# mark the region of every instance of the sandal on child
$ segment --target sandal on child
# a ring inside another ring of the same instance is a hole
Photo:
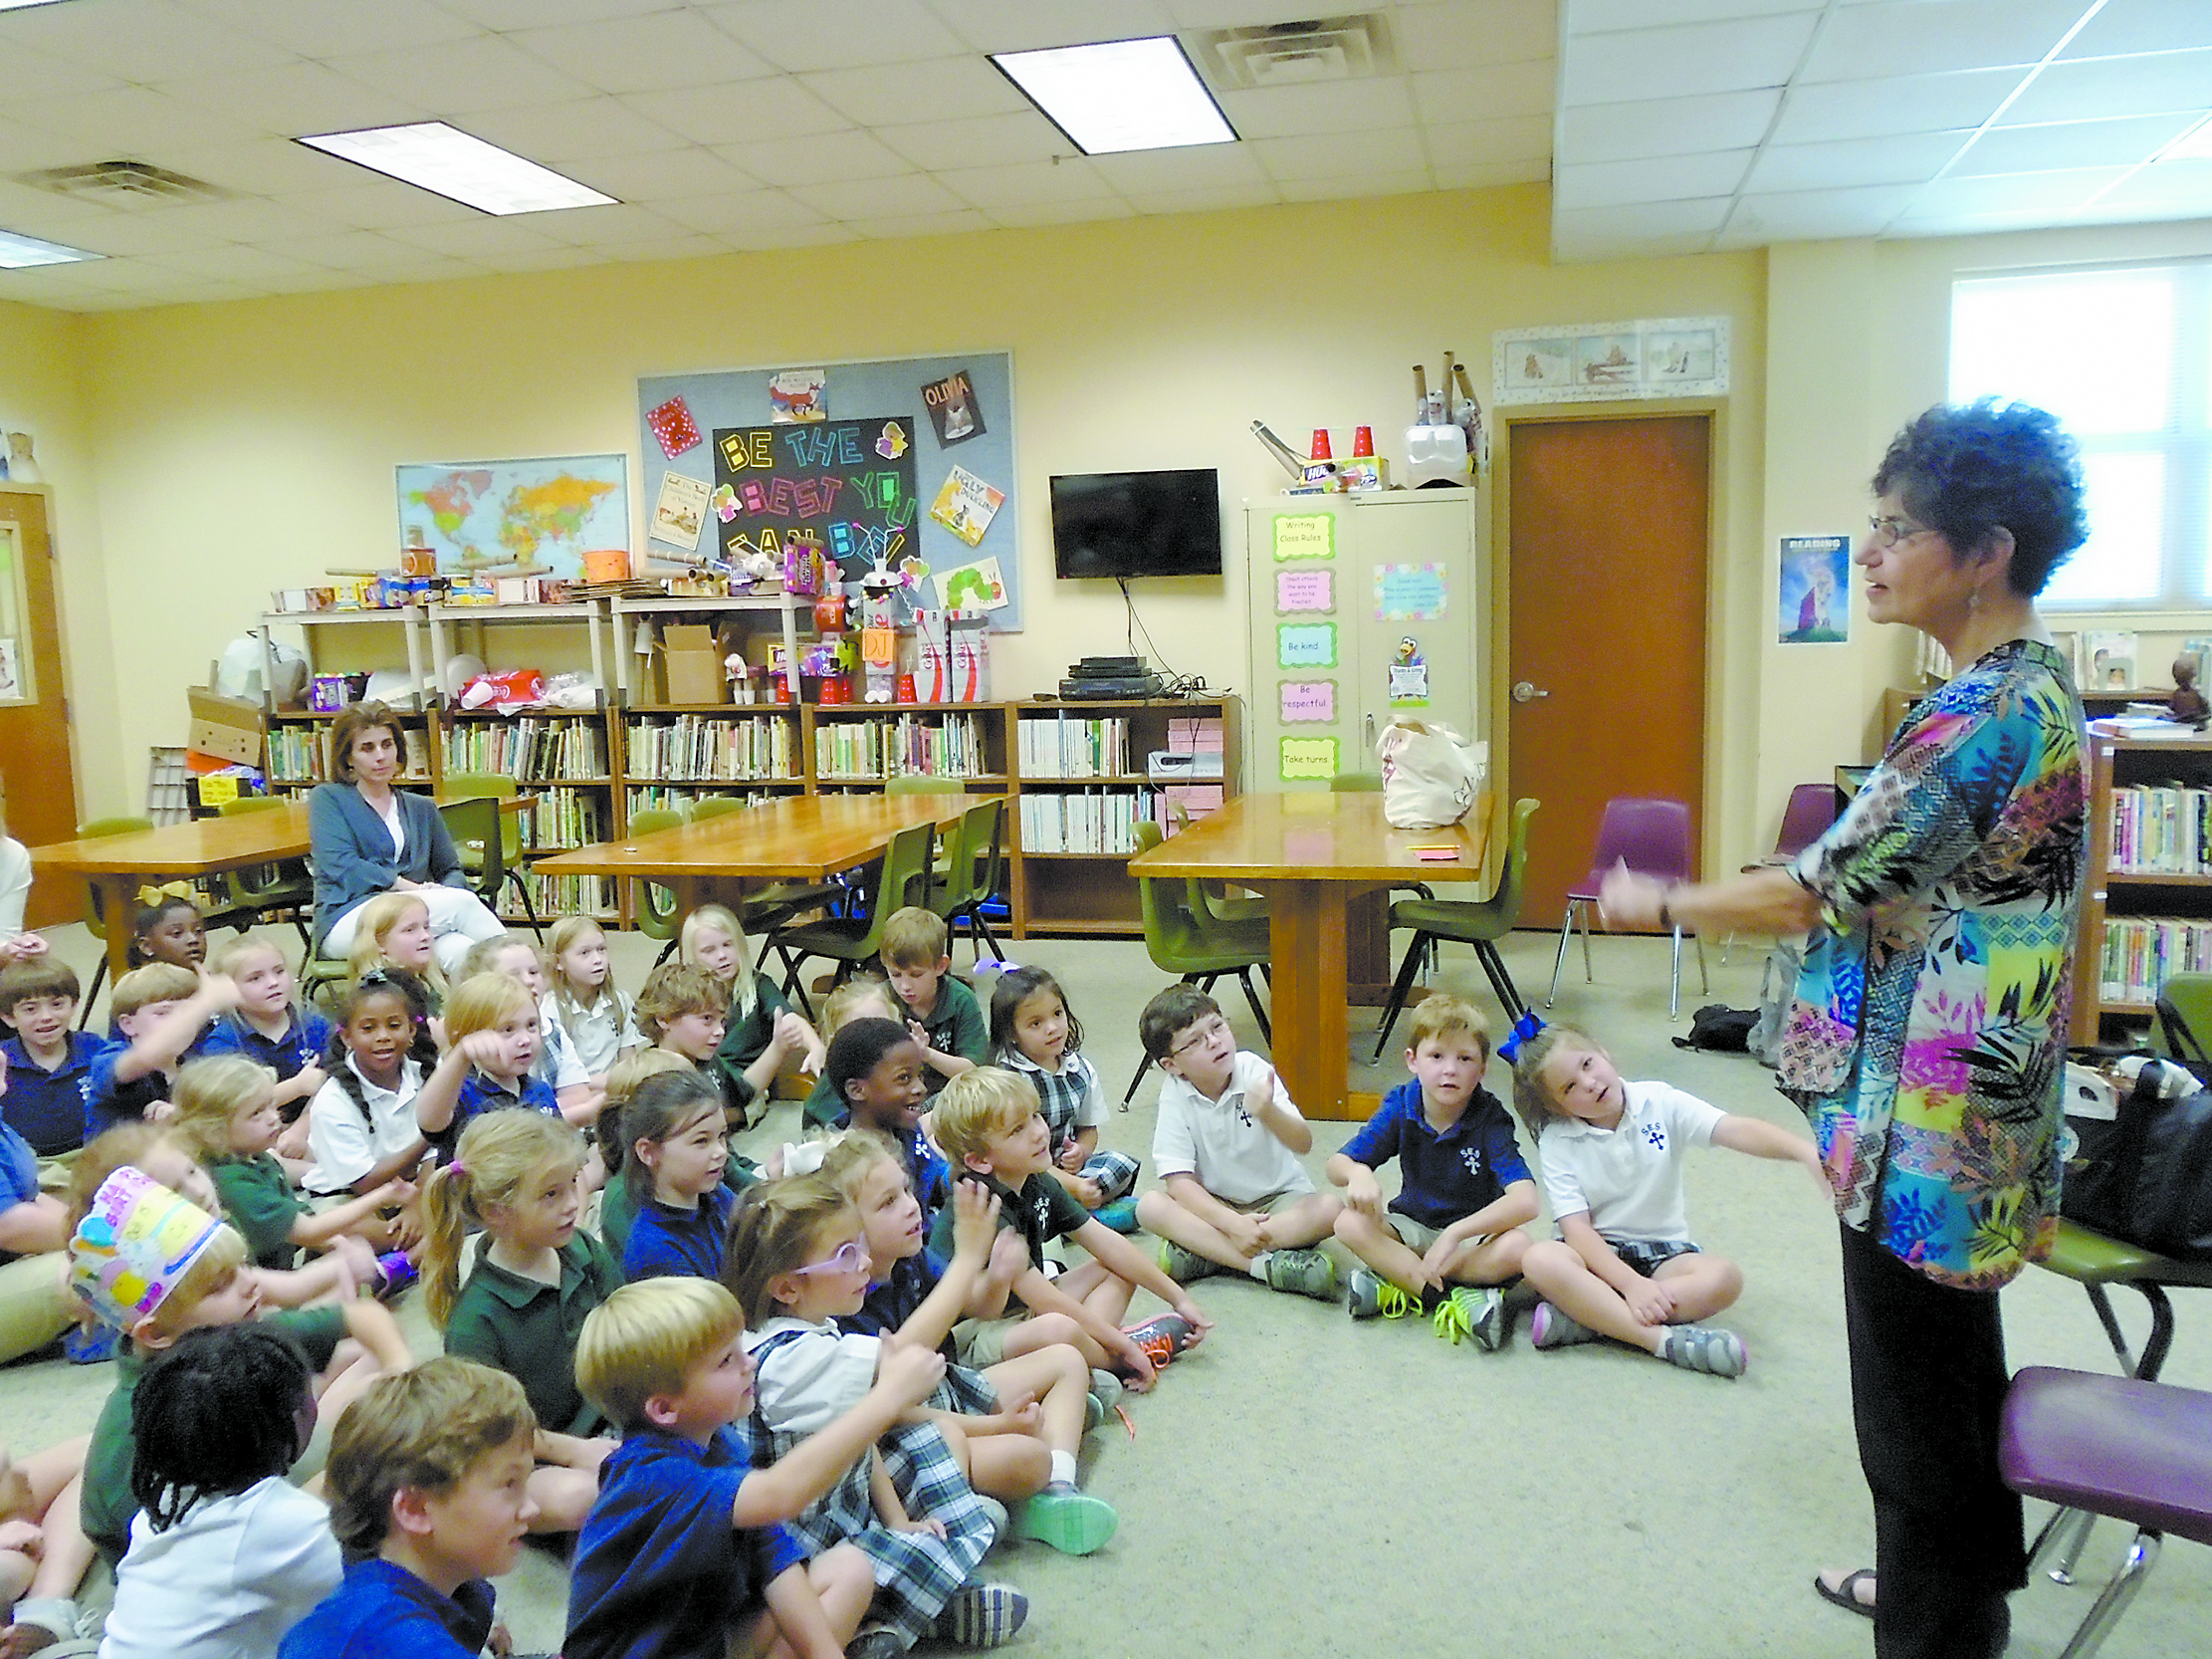
[[[1851,1571],[1835,1586],[1831,1587],[1820,1573],[1814,1574],[1813,1583],[1816,1591],[1823,1599],[1872,1620],[1877,1612],[1874,1604],[1860,1599],[1856,1593],[1861,1582],[1876,1580],[1876,1569],[1867,1568]]]

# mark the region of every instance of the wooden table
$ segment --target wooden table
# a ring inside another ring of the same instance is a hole
[[[674,889],[679,917],[708,899],[717,883],[777,880],[819,882],[881,856],[895,833],[918,824],[950,825],[972,808],[1002,797],[932,793],[909,795],[791,796],[749,809],[619,841],[600,843],[533,861],[534,871],[550,874],[651,879]]]
[[[1486,795],[1461,825],[1439,830],[1400,830],[1387,825],[1380,793],[1334,794],[1241,794],[1129,864],[1133,875],[1220,879],[1261,890],[1269,898],[1274,1064],[1295,1104],[1310,1118],[1365,1119],[1379,1106],[1379,1095],[1349,1089],[1347,906],[1355,898],[1398,883],[1470,881],[1482,876],[1491,802]],[[1445,844],[1460,848],[1454,862],[1416,859],[1412,848]]]
[[[202,819],[146,830],[46,844],[29,849],[35,870],[81,877],[100,889],[108,925],[108,952],[111,975],[126,972],[136,889],[150,879],[181,876],[195,879],[232,870],[305,857],[311,850],[308,808],[304,799],[277,809]],[[503,813],[528,812],[536,797],[520,795],[500,800]],[[463,798],[438,798],[441,806]]]

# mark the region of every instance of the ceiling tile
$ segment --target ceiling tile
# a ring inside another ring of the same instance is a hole
[[[271,287],[305,276],[317,274],[322,268],[257,247],[232,244],[186,252],[150,256],[144,262],[152,267],[202,278],[230,280]]]
[[[644,206],[620,202],[518,216],[533,231],[552,241],[580,246],[607,245],[663,240],[688,234],[690,227],[681,226]]]
[[[52,238],[89,251],[121,258],[202,250],[218,241],[198,226],[164,223],[164,215],[105,211],[94,217],[71,222],[66,235]],[[17,229],[24,228],[12,218],[0,216],[0,222]]]
[[[727,255],[728,249],[719,238],[699,233],[684,233],[657,240],[613,244],[599,250],[608,260],[626,263],[659,262]]]
[[[2199,0],[2108,0],[2067,47],[2062,58],[2071,59],[2212,47],[2212,11]]]
[[[1771,141],[1793,143],[1976,127],[1988,119],[2021,83],[2025,72],[2015,69],[1997,69],[1791,88],[1787,94]]]
[[[933,178],[914,172],[902,176],[861,178],[793,186],[788,192],[797,200],[831,218],[841,220],[897,218],[965,210],[966,204]]]
[[[1113,187],[1088,163],[1077,157],[1063,162],[1035,161],[1004,165],[943,170],[934,176],[969,205],[988,210],[1045,202],[1090,200],[1115,194]]]
[[[419,256],[412,263],[391,268],[380,274],[380,281],[385,284],[402,285],[437,282],[488,275],[488,268],[458,259],[446,258],[426,258]]]
[[[1707,154],[1589,164],[1561,164],[1556,168],[1555,205],[1562,210],[1623,207],[1725,195],[1739,188],[1754,152],[1744,149]]]
[[[1806,192],[1865,186],[1920,184],[1934,177],[1959,151],[1973,129],[1933,133],[1893,135],[1843,142],[1769,146],[1755,161],[1743,188],[1755,192]]]
[[[330,60],[332,67],[346,77],[396,97],[414,99],[460,126],[465,117],[481,112],[579,100],[592,90],[497,36],[479,35],[437,46],[340,56]]]
[[[0,179],[0,226],[23,233],[66,243],[87,223],[127,216],[99,203]]]
[[[509,41],[580,82],[604,92],[626,94],[741,83],[774,74],[775,69],[694,11],[672,10],[650,15],[522,31],[508,36]]]
[[[1952,172],[1961,176],[2147,161],[2152,155],[2202,118],[2206,112],[2202,111],[2114,119],[1989,128],[1959,159]],[[2212,85],[2205,89],[2208,106],[2212,104]]]
[[[1285,202],[1375,197],[1432,191],[1436,186],[1427,167],[1418,170],[1370,173],[1347,177],[1284,181],[1278,184],[1279,192]]]
[[[186,9],[221,25],[226,37],[251,36],[309,59],[456,41],[480,32],[476,22],[424,0],[180,0]]]
[[[1029,113],[922,122],[879,128],[875,136],[896,152],[924,169],[942,169],[999,164],[1077,155],[1072,143],[1039,114]]]
[[[1277,187],[1270,181],[1239,185],[1226,185],[1178,190],[1142,190],[1125,192],[1126,199],[1142,214],[1189,214],[1277,204],[1281,200]]]
[[[1397,76],[1224,93],[1219,102],[1234,130],[1245,140],[1412,125],[1416,119],[1408,78]]]
[[[392,242],[408,249],[470,259],[492,255],[538,251],[569,244],[546,235],[532,223],[543,215],[530,214],[484,218],[447,224],[393,227],[382,234]]]
[[[1418,72],[1411,77],[1417,110],[1423,121],[1447,121],[1537,115],[1549,117],[1554,107],[1555,66],[1550,60],[1457,71]]]
[[[1247,27],[1294,20],[1312,14],[1299,12],[1282,0],[1164,0],[1179,29],[1184,30]]]
[[[272,195],[327,187],[345,180],[351,171],[332,157],[288,139],[267,137],[248,144],[170,149],[163,154],[162,166],[244,195]]]
[[[1915,193],[1911,185],[1884,185],[1855,188],[1792,190],[1745,195],[1738,201],[1720,237],[1721,246],[1749,246],[1771,241],[1865,237],[1879,235]]]
[[[549,166],[563,168],[573,161],[642,155],[684,149],[690,140],[641,115],[623,101],[604,95],[581,100],[474,114],[463,123],[471,133]]]
[[[165,148],[247,142],[263,134],[257,125],[231,113],[199,108],[143,87],[134,86],[60,100],[11,102],[8,113],[17,121],[77,139],[85,147],[84,161],[133,155],[158,162]]]
[[[1137,211],[1126,201],[1116,196],[1078,202],[1044,202],[991,209],[985,214],[994,224],[1005,228],[1030,228],[1134,217]]]
[[[846,224],[824,222],[813,226],[782,230],[752,232],[738,231],[725,234],[718,238],[725,246],[738,251],[779,250],[807,246],[849,244],[861,240],[859,233]]]
[[[1819,10],[1807,0],[1564,0],[1564,27],[1574,35],[1731,20]]]
[[[850,130],[853,124],[791,79],[779,78],[747,83],[742,97],[733,97],[723,89],[707,88],[633,96],[622,101],[629,110],[693,142],[713,145],[794,138]]]
[[[2212,82],[2212,48],[2190,51],[2053,64],[2042,72],[2004,114],[2010,123],[2033,123],[2204,109]]]
[[[1577,38],[1568,47],[1561,79],[1562,100],[1567,106],[1649,100],[1657,96],[1691,96],[1785,85],[1811,37],[1815,14],[1800,13]]]
[[[1782,101],[1779,88],[1712,95],[1691,99],[1663,99],[1568,108],[1560,113],[1560,155],[1578,162],[1616,160],[1753,146],[1760,142]]]
[[[93,68],[10,43],[0,54],[0,108],[10,108],[19,99],[52,99],[76,97],[122,87],[122,80]]]
[[[1917,0],[1841,7],[1832,15],[1800,79],[1805,84],[1873,79],[1905,73],[1919,74],[2039,63],[2082,15],[2087,0]]]
[[[973,209],[960,209],[944,213],[852,219],[846,221],[849,227],[869,239],[892,240],[987,231],[996,228],[985,214]]]
[[[444,197],[391,180],[383,179],[365,169],[347,165],[342,177],[357,181],[313,191],[285,192],[276,199],[334,225],[373,230],[399,225],[468,221],[486,216],[476,210]]]
[[[563,23],[579,23],[645,15],[667,9],[671,0],[436,0],[444,8],[488,29],[505,32]]]
[[[800,75],[798,83],[857,125],[880,126],[932,120],[954,114],[971,117],[1031,112],[1034,106],[1001,74],[985,59],[972,55],[932,61],[861,67]]]
[[[429,118],[429,111],[419,104],[351,82],[321,63],[300,62],[163,82],[161,93],[200,109],[229,114],[271,135],[289,139],[305,134],[417,121]]]
[[[762,189],[739,194],[655,203],[655,212],[675,223],[690,229],[719,236],[735,232],[756,234],[824,223],[824,216],[776,189]]]
[[[1157,150],[1117,153],[1089,158],[1092,167],[1124,194],[1220,188],[1265,188],[1266,199],[1273,200],[1272,186],[1251,144],[1221,143]]]
[[[1562,227],[1583,230],[1601,226],[1618,235],[1633,238],[1700,233],[1709,234],[1720,226],[1730,206],[1730,197],[1721,196],[1698,199],[1641,203],[1616,206],[1563,209],[1554,214],[1555,236]]]
[[[542,250],[480,256],[475,262],[495,271],[518,274],[560,269],[570,269],[602,263],[604,257],[596,250],[559,246]]]
[[[1555,7],[1540,0],[1461,0],[1457,4],[1401,9],[1394,14],[1393,27],[1402,66],[1433,71],[1474,68],[1495,64],[1552,59],[1557,52],[1558,26]]]
[[[1488,188],[1513,184],[1548,181],[1552,165],[1547,157],[1522,161],[1463,164],[1434,164],[1431,170],[1438,188],[1446,190]]]
[[[274,200],[246,198],[237,200],[136,210],[174,225],[200,231],[211,241],[263,242],[315,234],[328,226],[306,210]]]
[[[1426,169],[1427,161],[1417,129],[1409,127],[1378,131],[1258,140],[1252,146],[1269,175],[1277,180],[1292,178],[1309,181],[1375,172],[1400,173]]]
[[[802,5],[783,0],[742,0],[707,9],[717,25],[781,69],[795,73],[952,57],[965,51],[963,43],[918,0],[803,0]]]
[[[841,182],[914,173],[912,165],[867,132],[847,131],[803,138],[789,138],[721,147],[719,152],[752,176],[768,184],[779,186]]]
[[[2097,207],[2136,207],[2161,210],[2190,209],[2212,218],[2212,160],[2186,160],[2160,163],[2143,168],[2121,181],[2098,200]]]
[[[2052,223],[2100,189],[2121,178],[2125,168],[2107,167],[1977,177],[1944,177],[1920,188],[1902,214],[1900,221],[1943,220],[2001,214],[2045,213]]]
[[[0,118],[0,176],[81,162],[86,158],[87,147],[83,140]]]
[[[1424,135],[1428,156],[1435,167],[1469,167],[1536,158],[1548,161],[1551,155],[1552,121],[1537,116],[1490,120],[1433,124],[1425,128]]]
[[[289,61],[294,55],[267,41],[224,28],[173,5],[80,4],[38,7],[13,14],[0,14],[0,56],[20,48],[87,66],[101,74],[139,84]]]
[[[1114,39],[1142,38],[1176,32],[1177,25],[1159,0],[1118,0],[1105,15],[1095,0],[928,0],[933,11],[969,48],[986,53],[1030,50]]]
[[[624,202],[656,203],[672,199],[748,192],[760,187],[756,180],[706,148],[695,146],[680,150],[572,163],[563,169],[576,180]]]
[[[275,252],[315,265],[365,271],[372,271],[414,262],[421,257],[422,250],[370,231],[356,230],[264,241],[257,244]]]

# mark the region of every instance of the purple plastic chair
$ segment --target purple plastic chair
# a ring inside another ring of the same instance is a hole
[[[1606,803],[1592,866],[1581,883],[1570,889],[1547,1007],[1554,1005],[1560,974],[1578,913],[1582,919],[1586,979],[1594,981],[1590,950],[1589,912],[1596,906],[1603,877],[1618,863],[1625,863],[1631,871],[1665,881],[1693,880],[1694,864],[1689,809],[1682,802],[1653,798],[1614,798]],[[1682,931],[1678,925],[1672,929],[1672,964],[1668,1020],[1678,1017]],[[1702,988],[1710,993],[1701,940],[1695,941]]]
[[[2071,1511],[2131,1522],[2138,1530],[2125,1558],[2064,1649],[2061,1659],[2087,1659],[2096,1653],[2139,1590],[2167,1533],[2212,1544],[2212,1393],[2161,1383],[2045,1367],[2030,1367],[2015,1376],[2003,1413],[1999,1450],[2000,1477],[2013,1492],[2060,1505],[2037,1539],[2033,1559],[2041,1556]]]
[[[1838,815],[1835,787],[1831,784],[1805,784],[1794,786],[1786,806],[1774,851],[1741,866],[1743,873],[1792,863],[1800,853],[1832,826]],[[1725,966],[1735,936],[1732,932],[1723,938],[1721,960]]]

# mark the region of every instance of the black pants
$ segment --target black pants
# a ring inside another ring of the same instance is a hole
[[[1857,1435],[1862,1466],[1872,1494],[1877,1528],[1877,1655],[1885,1659],[1997,1659],[2010,1630],[2006,1594],[2027,1582],[2022,1501],[2003,1486],[1996,1467],[2000,1417],[2009,1382],[1997,1294],[1943,1287],[1906,1265],[1865,1232],[1842,1228],[1842,1264]]]

